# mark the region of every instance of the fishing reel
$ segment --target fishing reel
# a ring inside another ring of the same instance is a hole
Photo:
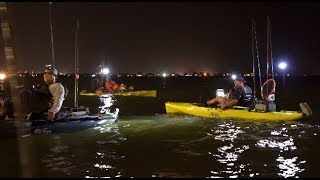
[[[267,97],[267,101],[271,102],[275,101],[275,94],[272,94]]]

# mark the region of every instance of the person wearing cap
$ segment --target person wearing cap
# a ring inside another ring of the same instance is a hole
[[[21,103],[23,112],[28,113],[27,120],[47,118],[50,121],[54,121],[56,118],[58,113],[62,106],[63,102],[65,98],[68,93],[68,91],[65,86],[58,82],[58,72],[56,68],[50,66],[46,66],[43,77],[45,84],[40,84],[32,89],[24,89],[19,92]],[[45,115],[47,112],[47,117]]]
[[[58,72],[56,68],[52,67],[47,67],[45,70],[44,75],[43,77],[45,82],[48,86],[50,94],[47,95],[51,96],[51,98],[49,104],[50,104],[50,108],[48,111],[48,115],[47,119],[51,121],[53,121],[57,112],[61,109],[63,102],[65,98],[65,89],[63,85],[61,83],[57,82],[58,74]]]
[[[250,87],[244,85],[246,82],[242,76],[235,78],[234,83],[235,86],[231,89],[229,91],[224,97],[216,97],[206,102],[209,105],[216,103],[219,103],[221,109],[225,109],[225,108],[234,106],[235,105],[243,106],[247,106],[250,104],[246,102],[251,101],[246,99],[251,93],[252,95],[252,91]]]

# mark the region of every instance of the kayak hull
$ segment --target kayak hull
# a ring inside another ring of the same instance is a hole
[[[223,110],[218,108],[206,107],[201,107],[197,105],[192,103],[174,102],[167,102],[166,104],[165,102],[166,113],[169,114],[184,114],[202,117],[209,118],[232,118],[252,120],[267,120],[271,121],[288,120],[295,120],[300,119],[304,117],[304,114],[296,111],[291,111],[269,112],[263,112],[251,111],[250,112],[248,108],[243,107],[239,109],[227,109]]]
[[[32,134],[49,133],[69,132],[82,130],[98,126],[106,123],[111,124],[117,121],[119,112],[119,111],[118,107],[113,113],[106,113],[102,115],[90,115],[70,116],[65,118],[58,121],[49,122],[46,120],[33,120],[25,123],[25,126],[29,128]]]

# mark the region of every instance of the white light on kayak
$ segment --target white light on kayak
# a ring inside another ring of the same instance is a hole
[[[237,77],[236,75],[235,75],[233,75],[231,76],[234,81]]]
[[[216,92],[216,96],[219,97],[223,97],[225,95],[224,90],[225,89],[217,89]]]

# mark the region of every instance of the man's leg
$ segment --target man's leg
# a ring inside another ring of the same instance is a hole
[[[206,104],[210,105],[216,103],[222,103],[220,102],[224,101],[224,99],[220,97],[216,97],[212,99],[206,102],[208,103]]]
[[[34,90],[22,90],[20,94],[22,109],[23,107],[23,113],[27,113],[25,114],[32,112],[37,114],[41,114],[49,109],[49,100],[47,96],[46,98],[46,95],[42,93],[40,93]]]

